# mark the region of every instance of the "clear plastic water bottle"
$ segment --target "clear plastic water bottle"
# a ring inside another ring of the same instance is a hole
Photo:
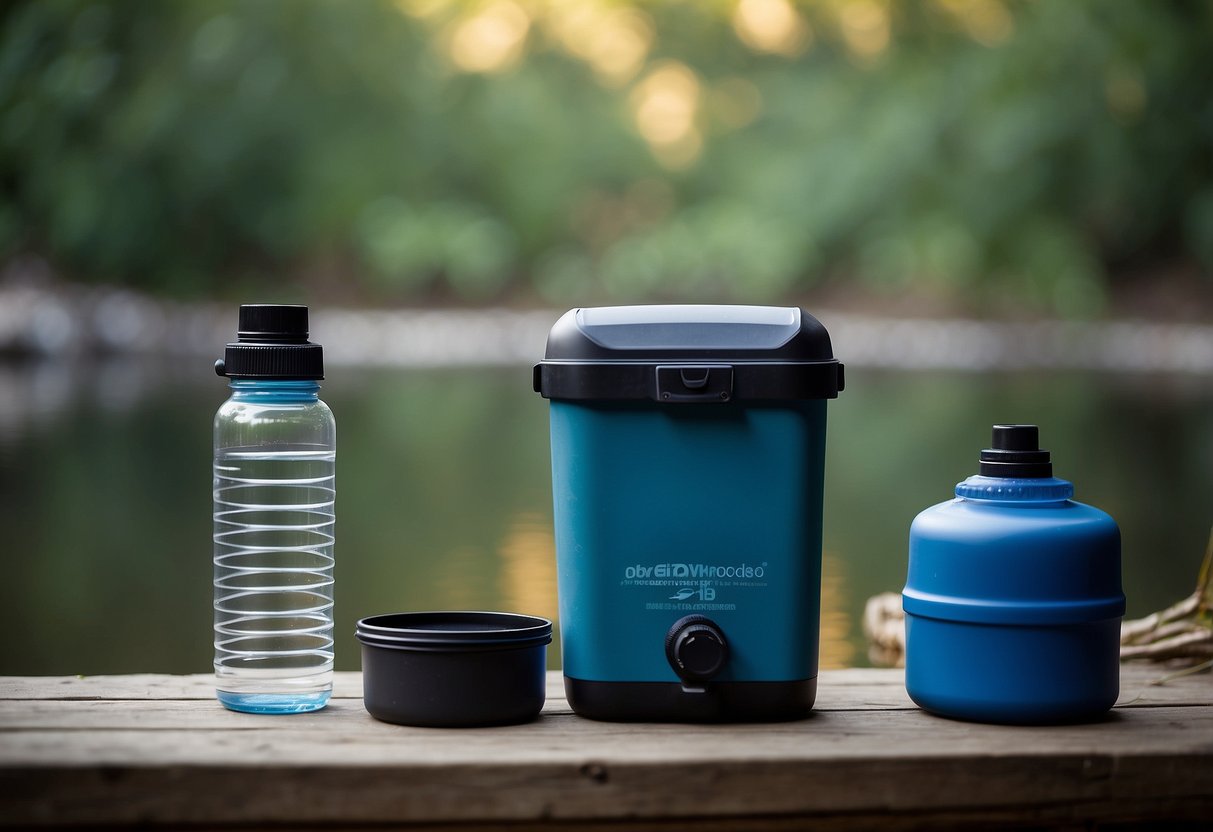
[[[323,378],[322,347],[309,342],[307,306],[245,305],[240,307],[238,341],[227,345],[224,358],[215,364],[217,374],[229,378],[232,394],[215,415],[214,430],[214,628],[216,688],[219,701],[231,710],[259,713],[296,713],[322,709],[330,699],[333,662],[333,602],[335,421],[329,408],[319,397],[319,380]]]

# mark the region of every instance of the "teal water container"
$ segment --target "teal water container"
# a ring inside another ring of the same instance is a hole
[[[1098,717],[1112,707],[1119,693],[1119,635],[1126,604],[1121,585],[1119,529],[1113,519],[1099,509],[1074,501],[1072,483],[1053,477],[1050,452],[1039,449],[1036,425],[998,425],[993,428],[993,447],[981,452],[980,473],[956,485],[955,499],[924,510],[913,522],[910,533],[908,579],[902,596],[906,619],[906,687],[911,698],[924,709],[948,717],[981,722],[1036,724],[1084,721]]]
[[[638,306],[574,309],[551,328],[545,359],[534,368],[534,389],[549,400],[562,659],[568,700],[577,714],[607,720],[718,721],[794,719],[808,714],[815,698],[819,629],[822,499],[827,401],[843,388],[843,367],[834,359],[828,332],[815,318],[797,308],[730,306]]]

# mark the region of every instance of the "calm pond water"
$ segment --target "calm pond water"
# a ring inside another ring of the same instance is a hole
[[[227,388],[207,370],[135,363],[0,366],[0,518],[5,576],[0,674],[80,674],[209,671],[211,659],[211,419]],[[824,667],[867,663],[859,618],[866,597],[902,587],[908,524],[920,509],[948,498],[955,483],[972,472],[994,421],[1037,422],[1060,475],[1076,482],[1077,498],[1108,510],[1122,526],[1129,615],[1143,615],[1191,592],[1213,516],[1213,388],[1206,379],[1091,374],[890,372],[848,367],[848,390],[830,406],[825,514],[822,659]],[[337,370],[322,392],[336,414],[339,433],[337,481],[337,667],[359,668],[353,622],[364,614],[411,609],[500,608],[556,617],[546,403],[530,391],[530,367],[364,372]]]

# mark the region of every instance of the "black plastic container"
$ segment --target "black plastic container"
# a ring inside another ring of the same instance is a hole
[[[375,718],[389,723],[431,727],[466,727],[515,724],[536,719],[545,701],[546,646],[552,640],[552,623],[544,618],[508,613],[467,611],[448,611],[388,614],[364,618],[357,623],[356,637],[361,644],[365,709]]]

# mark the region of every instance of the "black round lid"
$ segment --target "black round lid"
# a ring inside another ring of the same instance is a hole
[[[982,450],[980,457],[980,475],[1007,478],[1052,478],[1051,454],[1039,448],[1039,433],[1037,425],[994,425],[992,431],[992,448]]]
[[[314,380],[323,378],[323,353],[321,345],[309,342],[308,307],[300,305],[246,304],[239,309],[238,340],[227,345],[224,358],[216,362],[215,369],[218,375],[234,378],[281,380]]]
[[[505,649],[551,643],[552,637],[552,621],[539,617],[512,613],[480,611],[427,611],[377,615],[362,619],[357,624],[355,636],[360,642],[374,646],[408,650],[453,651]]]

